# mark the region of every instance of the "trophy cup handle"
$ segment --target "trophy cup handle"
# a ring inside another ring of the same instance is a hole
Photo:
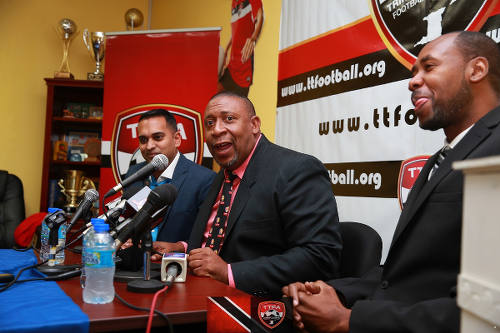
[[[89,39],[89,32],[87,28],[85,28],[82,34],[84,43],[88,50],[91,54],[93,57],[91,47]]]
[[[66,190],[64,186],[63,185],[64,181],[63,179],[59,179],[58,183],[57,183],[61,190],[61,193],[68,199],[66,200],[71,200],[71,196],[67,193],[66,194]]]
[[[82,185],[80,191],[79,195],[83,195],[88,189],[96,189],[95,185],[91,179],[86,177],[83,177]]]

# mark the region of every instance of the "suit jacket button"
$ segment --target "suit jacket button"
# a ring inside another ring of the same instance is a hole
[[[383,281],[382,281],[380,286],[383,290],[384,289],[388,288],[389,284],[390,283],[386,280],[385,280]]]

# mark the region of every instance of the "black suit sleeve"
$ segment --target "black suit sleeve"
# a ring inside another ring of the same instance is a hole
[[[421,332],[432,333],[455,332],[459,332],[460,312],[455,298],[450,297],[446,297],[410,304],[405,304],[400,302],[376,300],[378,301],[363,300],[357,302],[353,305],[350,321],[350,332],[354,333],[402,332]]]
[[[260,196],[262,200],[272,200],[279,218],[260,222],[275,226],[276,232],[284,233],[283,237],[271,234],[262,235],[259,237],[276,238],[284,238],[286,243],[286,250],[278,254],[260,256],[259,258],[231,263],[234,280],[237,288],[256,295],[280,294],[283,286],[296,281],[311,281],[319,279],[331,279],[337,275],[342,241],[340,235],[337,208],[330,181],[326,170],[319,160],[305,155],[295,156],[292,160],[283,162],[287,167],[274,170],[278,173],[274,190],[271,184],[260,184],[262,193],[256,190],[254,196]],[[269,205],[263,203],[258,207],[252,207],[255,209],[270,210]],[[257,240],[255,246],[261,246]],[[272,192],[272,197],[267,193]]]

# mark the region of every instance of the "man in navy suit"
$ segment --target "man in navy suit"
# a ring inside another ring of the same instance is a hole
[[[177,199],[167,211],[164,220],[158,227],[157,241],[154,242],[154,250],[161,253],[172,251],[176,242],[187,241],[200,205],[203,201],[215,176],[214,172],[189,160],[177,150],[181,143],[181,136],[174,116],[165,109],[153,109],[142,114],[139,119],[138,129],[139,147],[142,155],[146,161],[133,166],[129,169],[125,178],[141,168],[152,160],[155,155],[163,154],[169,159],[169,166],[163,171],[157,171],[144,181],[139,181],[131,185],[126,192],[133,194],[145,186],[155,187],[164,183],[172,183],[178,191]],[[160,255],[153,255],[152,260],[160,259]]]
[[[294,319],[298,328],[314,332],[459,332],[460,312],[456,302],[456,286],[460,265],[463,177],[461,171],[452,170],[452,162],[500,154],[500,50],[493,40],[480,32],[457,32],[444,35],[429,43],[422,49],[412,69],[412,78],[409,83],[416,114],[421,128],[428,130],[444,129],[445,146],[427,161],[412,189],[398,222],[387,258],[382,269],[376,268],[360,279],[350,278],[322,282],[296,283],[283,288],[283,292],[294,299]]]

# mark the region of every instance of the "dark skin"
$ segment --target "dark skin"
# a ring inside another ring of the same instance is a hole
[[[205,139],[211,153],[218,164],[229,170],[233,170],[239,167],[246,159],[250,154],[260,134],[260,119],[249,111],[249,107],[240,99],[236,97],[223,95],[214,98],[209,102],[205,111],[204,127],[205,129]],[[195,275],[209,277],[228,284],[228,265],[221,257],[209,248],[202,248],[194,249],[189,253],[188,262],[189,267]]]
[[[462,132],[471,126],[491,110],[499,104],[499,98],[488,79],[489,63],[485,57],[477,56],[470,59],[465,59],[455,43],[458,33],[451,33],[442,36],[426,45],[421,51],[412,69],[412,78],[409,83],[409,89],[412,93],[412,102],[415,106],[415,112],[419,120],[420,127],[432,130],[442,128],[449,143]],[[282,288],[283,294],[292,298],[294,305],[294,324],[298,329],[313,332],[348,332],[351,310],[343,306],[333,288],[322,281],[302,283],[298,281]]]

